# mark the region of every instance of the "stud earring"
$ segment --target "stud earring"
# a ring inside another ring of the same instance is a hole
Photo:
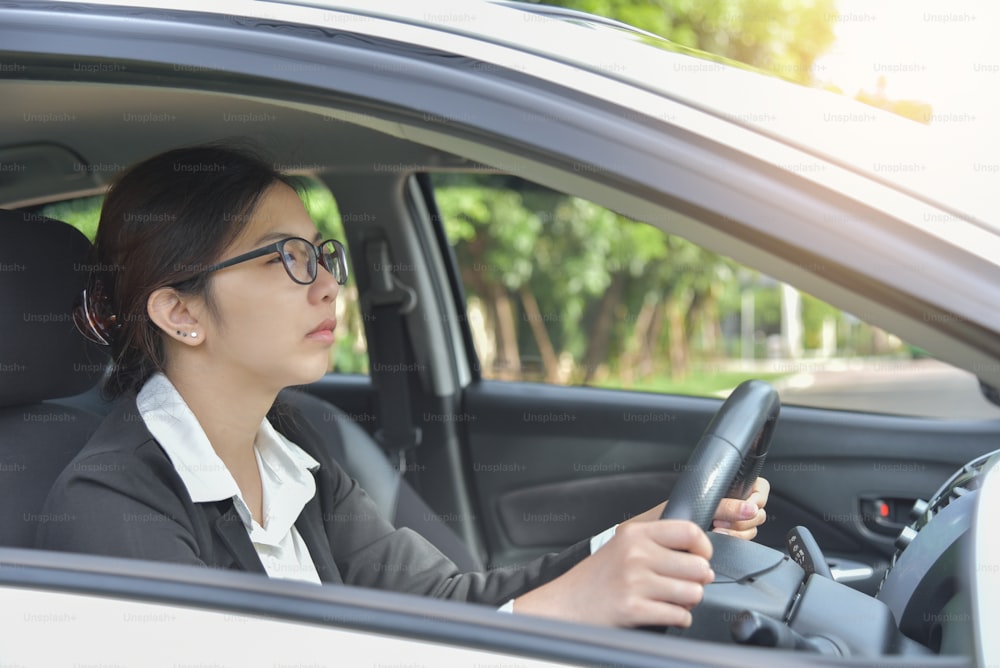
[[[196,331],[192,331],[190,335],[192,338],[196,338],[198,337],[198,333]]]
[[[180,330],[176,330],[176,334],[183,337],[187,337],[189,333],[183,332]]]

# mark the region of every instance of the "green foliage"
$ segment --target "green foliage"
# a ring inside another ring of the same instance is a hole
[[[338,207],[332,193],[319,181],[303,179],[299,191],[300,197],[306,210],[322,235],[324,239],[333,238],[345,243],[345,235]]]
[[[735,60],[801,83],[810,83],[812,64],[834,41],[833,25],[837,18],[836,0],[546,0],[547,4],[558,5],[616,19],[665,38],[675,43]]]
[[[679,380],[666,375],[657,375],[642,379],[638,382],[624,385],[618,377],[611,377],[595,385],[610,389],[625,389],[641,391],[699,396],[712,396],[731,390],[745,380],[755,379],[772,382],[788,376],[787,372],[780,373],[755,371],[751,372],[723,371],[711,368],[702,368],[696,367],[691,375]]]
[[[471,184],[463,185],[460,180],[456,185],[440,190],[436,198],[450,239],[470,242],[460,248],[459,252],[466,268],[479,274],[481,285],[493,286],[502,285],[509,290],[516,290],[530,279],[535,265],[534,259],[535,246],[542,224],[537,214],[524,206],[520,192],[513,190],[485,188]]]
[[[431,176],[442,221],[456,254],[468,292],[484,310],[485,322],[476,344],[480,353],[501,348],[503,312],[514,325],[516,344],[494,370],[485,359],[485,376],[686,393],[711,393],[731,387],[746,377],[761,376],[761,371],[727,371],[726,358],[745,354],[761,359],[775,352],[767,338],[782,333],[782,285],[719,255],[646,224],[629,219],[587,200],[555,192],[512,176],[439,174]],[[836,309],[804,293],[800,311],[805,350],[852,354],[892,353],[891,340],[882,332],[844,316]],[[754,308],[752,349],[743,351],[741,320],[744,296],[752,296]],[[823,341],[824,322],[842,325],[836,341]],[[559,369],[553,369],[553,358],[559,359]]]
[[[821,333],[824,320],[831,319],[836,322],[840,317],[840,311],[826,303],[806,293],[802,293],[802,319],[804,330],[804,346],[808,349],[819,349],[821,345]]]
[[[753,288],[755,312],[755,327],[766,335],[781,333],[781,297],[780,290],[775,286]]]
[[[649,350],[669,347],[675,354],[658,371],[679,375],[677,365],[683,363],[690,340],[710,356],[721,352],[722,338],[712,336],[718,331],[718,304],[737,288],[733,262],[677,237],[669,236],[649,225],[633,221],[584,199],[560,194],[510,176],[433,174],[436,198],[447,235],[454,247],[469,294],[485,305],[490,337],[497,337],[506,303],[513,303],[517,313],[517,346],[524,360],[539,355],[547,348],[570,365],[568,375],[589,381],[599,371],[591,366],[597,363],[605,374],[621,366],[623,355],[663,358]],[[664,305],[681,312],[691,309],[691,324],[671,331],[662,326]],[[544,335],[530,322],[529,315],[544,322]],[[498,347],[496,340],[485,348]]]
[[[38,213],[44,216],[65,222],[80,230],[92,243],[96,235],[104,196],[93,196],[60,202],[43,206]]]

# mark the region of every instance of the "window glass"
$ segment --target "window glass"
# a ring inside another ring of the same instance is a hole
[[[444,173],[431,176],[437,203],[465,285],[469,321],[483,378],[528,381],[707,396],[724,396],[742,380],[756,378],[773,382],[785,403],[874,412],[960,418],[1000,417],[1000,409],[983,399],[976,376],[936,360],[892,334],[752,269],[646,224],[628,219],[586,200],[569,196],[508,175]]]
[[[330,371],[340,373],[369,374],[369,362],[363,321],[360,310],[357,283],[351,279],[341,288],[337,302],[337,328],[335,343],[330,352]],[[351,256],[339,211],[334,196],[326,186],[315,179],[302,180],[303,186],[299,191],[305,207],[325,239],[334,238],[344,244],[349,259]]]
[[[367,374],[369,367],[367,349],[356,286],[353,280],[342,288],[337,303],[337,335],[335,343],[331,349],[329,370],[333,372]],[[319,181],[312,179],[303,179],[300,194],[307,210],[325,239],[334,238],[347,245],[336,201],[331,192]],[[104,196],[94,196],[55,203],[40,207],[37,212],[41,215],[66,222],[77,228],[92,242],[96,234]]]

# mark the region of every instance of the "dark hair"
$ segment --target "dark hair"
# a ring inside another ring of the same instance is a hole
[[[209,276],[201,271],[218,260],[221,253],[237,238],[266,190],[276,183],[295,184],[248,147],[215,143],[166,151],[133,166],[116,178],[105,199],[94,246],[96,272],[92,275],[90,292],[104,302],[88,304],[111,347],[113,366],[103,392],[112,397],[139,389],[154,372],[164,370],[164,335],[147,315],[147,298],[158,288],[173,286],[186,294],[203,296],[212,310]]]

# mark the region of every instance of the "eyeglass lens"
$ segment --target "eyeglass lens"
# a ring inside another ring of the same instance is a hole
[[[317,274],[317,264],[320,260],[323,265],[333,276],[340,285],[346,281],[342,254],[338,244],[330,240],[322,243],[319,248],[320,257],[317,256],[317,247],[303,239],[293,238],[285,241],[281,253],[282,259],[290,275],[295,281],[306,284],[315,281]]]

